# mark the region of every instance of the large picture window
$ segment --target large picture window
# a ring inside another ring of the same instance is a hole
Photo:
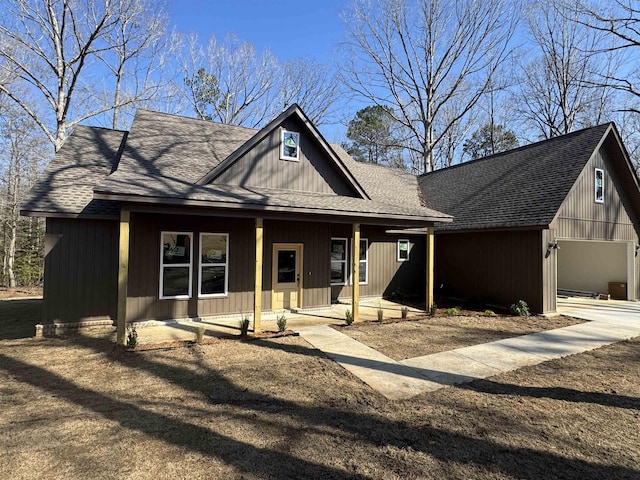
[[[206,297],[223,296],[227,295],[228,289],[228,234],[204,233],[200,233],[200,256],[199,275],[198,279],[199,287],[198,292],[200,297]]]
[[[347,267],[347,239],[343,238],[331,238],[331,250],[330,254],[331,258],[331,285],[342,285],[346,284],[348,268]]]
[[[600,203],[604,203],[604,170],[597,168],[595,170],[595,202]]]
[[[161,232],[160,284],[160,299],[190,298],[192,291],[192,233],[188,232]]]

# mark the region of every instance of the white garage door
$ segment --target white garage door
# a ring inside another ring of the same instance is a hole
[[[601,293],[609,293],[609,282],[627,283],[627,298],[631,298],[630,294],[634,291],[633,266],[633,245],[628,242],[607,242],[560,240],[558,243],[560,248],[557,253],[557,280],[558,290],[571,290]]]

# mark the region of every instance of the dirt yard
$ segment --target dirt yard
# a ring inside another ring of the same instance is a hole
[[[383,353],[392,359],[401,360],[498,340],[582,323],[583,320],[559,316],[547,318],[540,316],[520,317],[499,315],[494,317],[486,317],[471,311],[462,311],[463,315],[449,316],[440,311],[437,316],[419,320],[373,322],[334,327],[343,333]]]
[[[114,351],[113,344],[96,335],[43,340],[21,339],[0,340],[0,478],[47,479],[94,478],[163,479],[167,478],[212,479],[450,479],[640,479],[640,339],[549,362],[458,387],[447,388],[403,401],[391,403],[297,337],[249,341],[222,340],[213,344],[182,349],[135,352]],[[429,341],[440,342],[434,333]]]

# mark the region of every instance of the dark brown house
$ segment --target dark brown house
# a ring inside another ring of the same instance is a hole
[[[638,179],[614,124],[605,124],[424,175],[419,180],[427,207],[454,215],[454,223],[436,225],[436,285],[451,296],[507,306],[522,298],[536,312],[556,312],[557,291],[571,293],[611,293],[615,297],[632,300],[640,298],[640,221],[640,192]]]
[[[251,313],[258,331],[262,311],[323,307],[340,297],[351,299],[356,316],[359,296],[385,296],[397,291],[426,293],[428,305],[433,299],[433,235],[411,236],[388,232],[411,228],[427,228],[432,234],[434,222],[451,222],[450,216],[424,206],[416,177],[396,170],[356,163],[338,145],[329,145],[295,104],[259,131],[142,110],[137,113],[129,132],[78,126],[43,174],[23,208],[23,214],[46,217],[44,322],[71,322],[93,319],[117,319],[119,342],[124,342],[125,322],[193,318],[234,313]]]

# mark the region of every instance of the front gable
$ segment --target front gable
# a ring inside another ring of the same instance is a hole
[[[241,186],[247,188],[268,188],[325,194],[330,194],[360,198],[368,198],[364,191],[340,159],[298,108],[294,106],[286,111],[263,129],[199,181],[199,185],[211,184]],[[297,133],[299,137],[299,147],[296,158],[283,156],[282,151],[283,131]]]
[[[623,148],[617,141],[615,133],[612,128],[606,135],[585,166],[559,209],[551,228],[557,228],[559,237],[565,237],[608,240],[633,240],[640,232],[639,213],[637,209],[638,195],[637,183],[634,172],[627,167],[628,163]],[[603,177],[602,191],[596,192],[596,172]]]

